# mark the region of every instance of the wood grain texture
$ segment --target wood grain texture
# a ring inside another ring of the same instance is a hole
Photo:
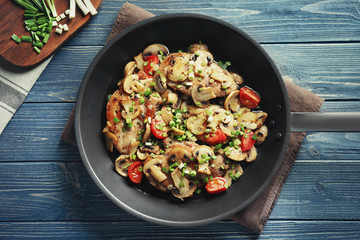
[[[281,239],[285,240],[292,239],[354,239],[358,239],[360,235],[360,221],[354,221],[350,222],[344,221],[322,221],[318,222],[308,221],[269,221],[263,232],[260,236],[234,222],[218,222],[205,227],[180,229],[153,225],[154,224],[143,222],[131,222],[128,223],[108,221],[110,222],[10,222],[0,223],[0,235],[1,239],[8,240],[36,239],[36,238],[57,240],[55,239],[82,239],[86,240],[109,239],[158,239],[227,239],[231,240],[236,239]]]
[[[24,10],[12,1],[8,0],[6,1],[1,1],[0,6],[0,20],[2,23],[0,27],[0,46],[1,44],[0,56],[9,62],[17,66],[24,67],[31,67],[38,64],[49,57],[67,41],[73,37],[79,30],[93,18],[90,13],[85,16],[77,6],[76,15],[75,19],[70,19],[67,17],[59,22],[59,24],[67,24],[70,30],[60,35],[55,33],[55,26],[52,30],[49,40],[41,50],[41,54],[37,54],[30,43],[23,42],[19,44],[16,43],[10,39],[13,33],[19,37],[24,36],[29,36],[30,32],[26,30],[24,23]],[[59,15],[69,8],[69,1],[55,0],[56,10]],[[102,3],[102,0],[93,0],[92,3],[96,9],[99,9]]]
[[[359,59],[360,51],[360,43],[354,44],[262,44],[276,64],[282,75],[286,75],[292,78],[295,83],[325,99],[338,100],[360,100],[360,84],[359,80],[360,72],[360,63]],[[76,99],[78,88],[87,69],[92,60],[101,48],[100,46],[65,46],[52,60],[39,79],[24,102],[75,101]]]
[[[259,42],[264,43],[331,42],[344,42],[359,41],[360,37],[359,33],[360,29],[359,25],[360,21],[360,3],[356,0],[305,0],[293,1],[289,0],[275,1],[271,0],[253,1],[223,0],[225,1],[211,0],[201,0],[197,1],[187,0],[181,0],[163,1],[151,0],[147,1],[141,0],[130,1],[136,5],[145,9],[156,15],[175,13],[196,13],[216,17],[240,28],[246,32]],[[103,45],[109,32],[115,18],[121,6],[125,1],[105,1],[98,17],[91,22],[88,27],[84,28],[73,41],[68,43],[72,45]]]
[[[34,220],[53,221],[71,220],[72,221],[119,220],[123,221],[136,220],[120,208],[114,205],[98,188],[89,176],[81,162],[66,163],[56,162],[45,163],[20,162],[16,163],[0,163],[0,213],[0,221]],[[344,161],[312,160],[314,161],[297,161],[291,173],[277,202],[271,219],[308,219],[329,220],[333,219],[344,220],[360,219],[360,164],[360,160]]]

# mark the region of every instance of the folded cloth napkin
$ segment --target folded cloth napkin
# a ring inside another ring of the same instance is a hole
[[[234,220],[246,227],[256,232],[260,233],[264,227],[280,193],[283,185],[287,177],[294,162],[301,143],[304,137],[305,133],[291,133],[290,142],[286,155],[278,172],[266,190],[258,198],[242,211],[231,217]],[[295,112],[315,112],[319,110],[323,102],[323,100],[306,90],[296,85],[288,78],[284,78],[289,97],[290,98],[291,110]],[[154,15],[128,2],[126,2],[121,8],[119,13],[116,19],[109,37],[107,41],[122,30],[129,26],[147,18],[153,17]],[[74,110],[73,110],[64,129],[62,136],[62,140],[75,145],[76,144],[74,132]]]
[[[29,69],[23,69],[13,66],[9,63],[2,59],[0,63],[0,136],[7,124],[20,106],[23,102],[33,86],[45,68],[51,60],[50,58],[33,68]]]

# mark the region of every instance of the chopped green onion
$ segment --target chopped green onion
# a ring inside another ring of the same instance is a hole
[[[33,41],[33,46],[34,46],[41,49],[43,47],[43,43],[39,41],[40,42]]]
[[[22,42],[32,42],[32,37],[30,36],[22,36],[21,39]]]
[[[33,48],[37,53],[38,55],[39,53],[40,55],[41,51],[38,47],[34,46]]]
[[[19,44],[21,41],[21,39],[15,34],[14,33],[11,37],[15,42]]]
[[[115,123],[119,123],[121,121],[115,116],[113,119],[113,120]]]
[[[43,39],[43,43],[47,43],[50,36],[50,34],[48,33],[46,34],[45,35]]]
[[[147,90],[145,91],[144,96],[148,97],[148,95],[149,97],[152,92],[151,89],[147,88],[149,89],[145,89]]]

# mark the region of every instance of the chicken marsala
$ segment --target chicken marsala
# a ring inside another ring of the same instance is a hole
[[[210,194],[216,194],[224,191],[243,174],[242,162],[253,162],[257,157],[257,151],[255,147],[263,142],[268,134],[268,130],[265,124],[267,114],[259,109],[260,97],[255,91],[245,85],[242,77],[238,74],[227,71],[220,62],[216,62],[205,44],[194,44],[189,47],[187,52],[170,53],[167,47],[161,44],[152,44],[146,48],[124,67],[124,78],[118,82],[118,87],[108,100],[106,108],[106,125],[103,130],[108,151],[113,152],[115,148],[119,155],[115,162],[115,170],[121,175],[128,178],[135,183],[140,183],[144,175],[151,185],[161,191],[170,193],[177,198],[183,199],[191,196],[205,186],[206,191]]]

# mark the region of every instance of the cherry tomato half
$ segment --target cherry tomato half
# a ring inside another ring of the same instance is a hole
[[[242,87],[239,92],[239,94],[240,102],[245,106],[249,108],[256,108],[260,102],[260,97],[258,93],[257,93],[253,90],[247,87]]]
[[[226,136],[220,128],[219,127],[215,133],[206,133],[198,136],[198,139],[210,145],[216,145],[216,144],[224,142],[227,138]]]
[[[154,65],[155,65],[159,64],[159,60],[157,56],[155,55],[151,55],[149,56],[145,56],[144,59],[146,61],[143,69],[144,72],[149,75],[153,75],[155,71],[154,69]]]
[[[256,141],[253,138],[254,132],[252,131],[248,132],[245,132],[241,138],[241,142],[240,146],[242,151],[247,151],[251,149],[254,145]]]
[[[228,186],[225,178],[221,177],[215,177],[206,184],[206,189],[209,194],[217,194],[222,192],[226,190]]]
[[[157,116],[152,119],[151,127],[152,135],[158,139],[165,139],[167,136],[167,132],[166,125],[163,119],[158,116]]]
[[[138,184],[139,183],[141,182],[143,176],[143,172],[139,170],[142,168],[142,163],[139,161],[135,161],[129,166],[128,171],[128,175],[131,181]]]

